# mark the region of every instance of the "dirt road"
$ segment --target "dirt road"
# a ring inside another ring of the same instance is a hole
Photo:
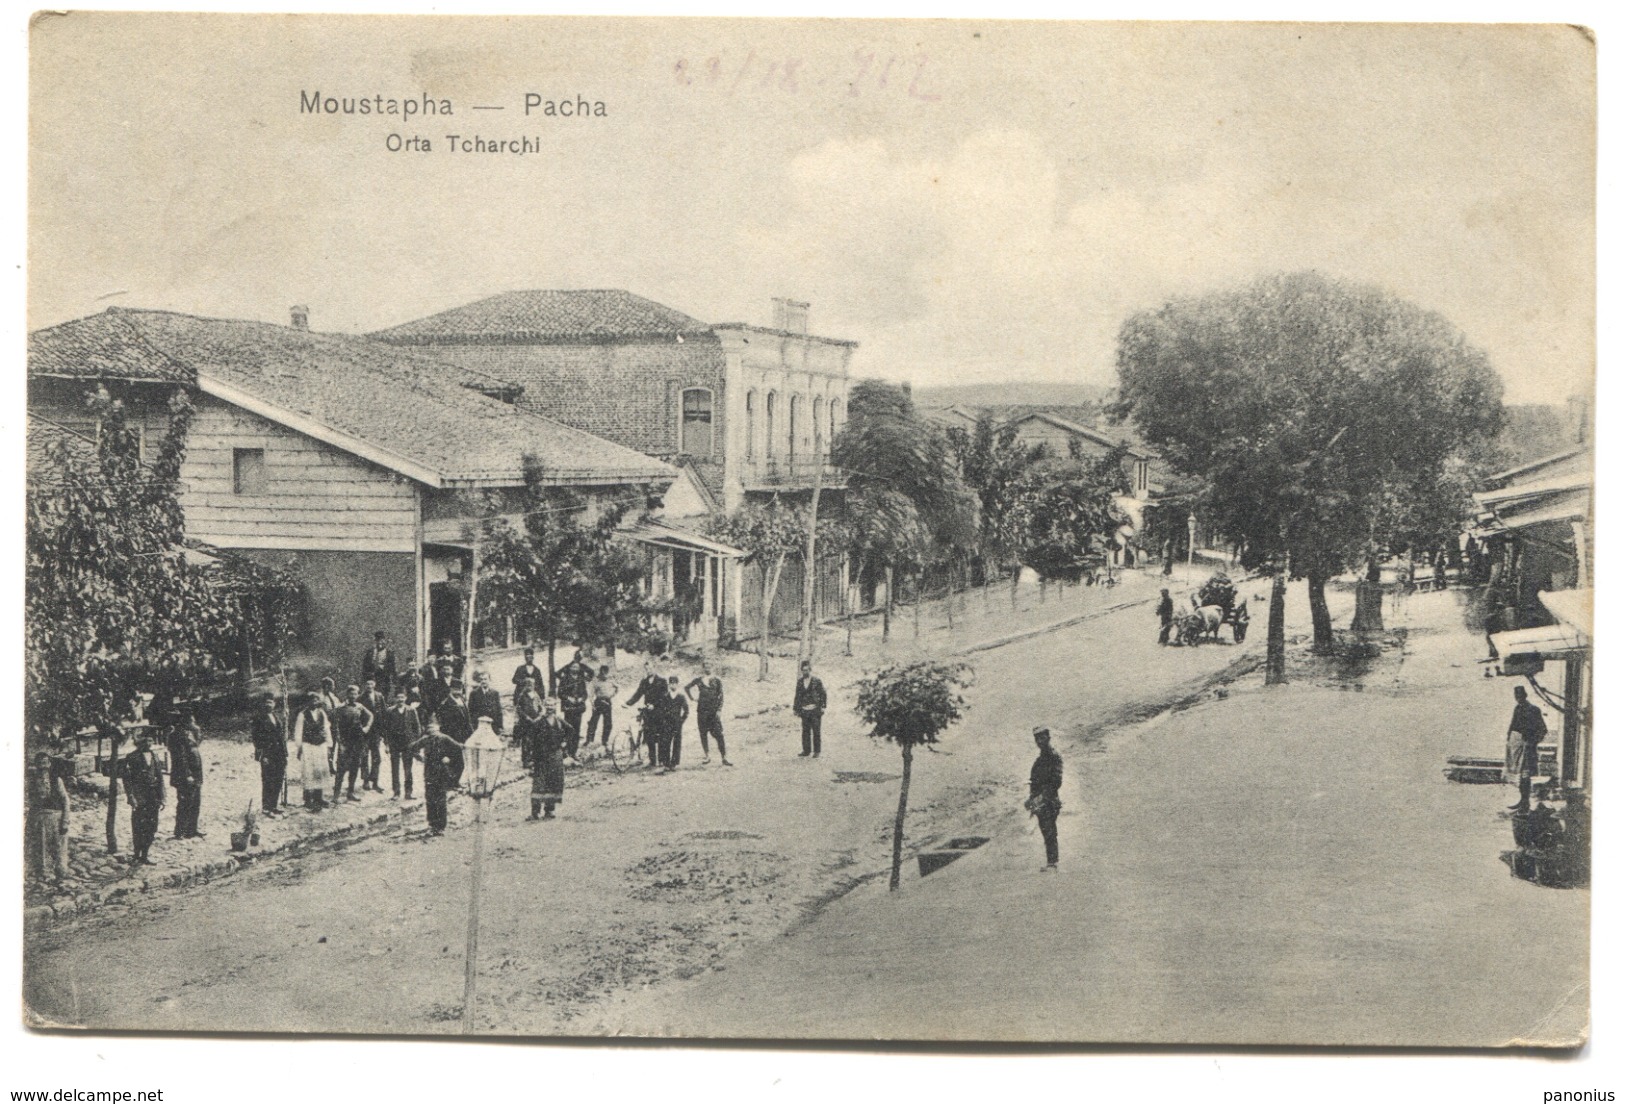
[[[700,766],[691,735],[683,769],[672,775],[576,775],[558,821],[529,824],[519,787],[500,794],[487,829],[478,1022],[485,1032],[529,1034],[705,1034],[707,1025],[667,1012],[629,1021],[623,997],[727,967],[745,948],[772,940],[815,919],[823,905],[886,870],[899,760],[896,750],[862,736],[838,691],[827,719],[823,758],[801,760],[795,721],[783,712],[736,724],[729,743],[736,767]],[[455,1031],[460,1013],[470,837],[462,807],[446,837],[430,840],[415,830],[111,908],[32,938],[26,994],[44,1022],[160,1030],[389,1032]],[[1260,644],[1160,649],[1148,607],[1138,605],[978,655],[972,713],[935,754],[917,759],[907,842],[919,845],[963,835],[1020,832],[1032,724],[1042,722],[1076,734],[1125,715],[1141,715],[1197,685]],[[142,970],[122,972],[115,963],[134,954]]]

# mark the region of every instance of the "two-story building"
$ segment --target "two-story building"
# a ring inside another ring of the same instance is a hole
[[[680,475],[671,465],[507,402],[508,386],[490,376],[362,338],[310,333],[297,309],[292,327],[114,307],[105,312],[31,333],[28,360],[30,414],[95,436],[95,424],[85,425],[84,395],[99,386],[121,400],[149,442],[168,429],[167,401],[178,387],[189,394],[195,407],[181,477],[186,536],[292,572],[306,588],[305,630],[296,646],[310,665],[351,674],[376,628],[388,632],[399,652],[421,656],[435,642],[468,636],[465,601],[473,565],[473,521],[519,501],[530,463],[534,480],[558,490],[589,516],[611,504],[628,504],[633,520]],[[669,576],[672,548],[656,522],[628,534],[649,548],[652,581]],[[474,643],[507,644],[504,626],[480,626]]]
[[[507,292],[374,333],[374,341],[415,349],[501,380],[516,389],[515,403],[681,468],[717,512],[776,495],[805,501],[817,478],[828,491],[820,509],[839,510],[843,481],[827,461],[831,438],[845,422],[850,362],[857,343],[808,333],[808,304],[775,299],[773,325],[710,324],[624,290],[535,290]],[[674,588],[720,616],[695,618],[688,627],[690,641],[751,633],[760,618],[759,566],[753,563],[743,570],[697,545],[675,573]],[[799,619],[802,582],[799,565],[788,564],[772,614],[775,630],[786,630]],[[839,558],[821,556],[817,602],[820,615],[839,613],[844,587]],[[697,536],[698,524],[673,520],[670,527]]]

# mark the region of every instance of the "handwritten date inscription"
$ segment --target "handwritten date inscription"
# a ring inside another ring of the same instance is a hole
[[[930,58],[925,53],[905,56],[879,54],[859,48],[841,73],[833,77],[821,75],[799,58],[762,58],[752,49],[741,59],[718,54],[696,61],[680,57],[672,67],[679,86],[712,87],[730,94],[741,91],[770,90],[792,94],[816,87],[844,88],[846,98],[899,92],[916,101],[938,102],[941,95],[932,90],[926,71]]]

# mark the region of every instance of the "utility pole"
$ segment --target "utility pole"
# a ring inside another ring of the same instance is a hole
[[[814,617],[814,600],[816,573],[816,538],[824,461],[821,429],[815,418],[813,450],[815,468],[814,479],[807,525],[807,538],[804,565],[804,580],[801,636],[797,659],[803,662],[812,658],[812,637]]]

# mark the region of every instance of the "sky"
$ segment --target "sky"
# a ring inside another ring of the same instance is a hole
[[[626,21],[80,13],[37,20],[31,34],[29,329],[123,305],[284,322],[290,304],[308,304],[313,328],[359,334],[519,288],[625,288],[711,322],[769,323],[772,296],[810,300],[813,331],[860,342],[853,371],[926,385],[1015,380],[1112,384],[1116,335],[1125,317],[1176,296],[1223,289],[1275,270],[1309,269],[1382,287],[1445,315],[1492,358],[1512,402],[1555,401],[1591,389],[1595,363],[1595,49],[1585,35],[1569,27],[928,21]],[[452,101],[450,118],[301,114],[301,93]],[[605,104],[602,118],[524,115],[525,95]],[[525,156],[453,152],[445,135],[536,141]],[[428,139],[430,151],[388,150],[390,135]]]

